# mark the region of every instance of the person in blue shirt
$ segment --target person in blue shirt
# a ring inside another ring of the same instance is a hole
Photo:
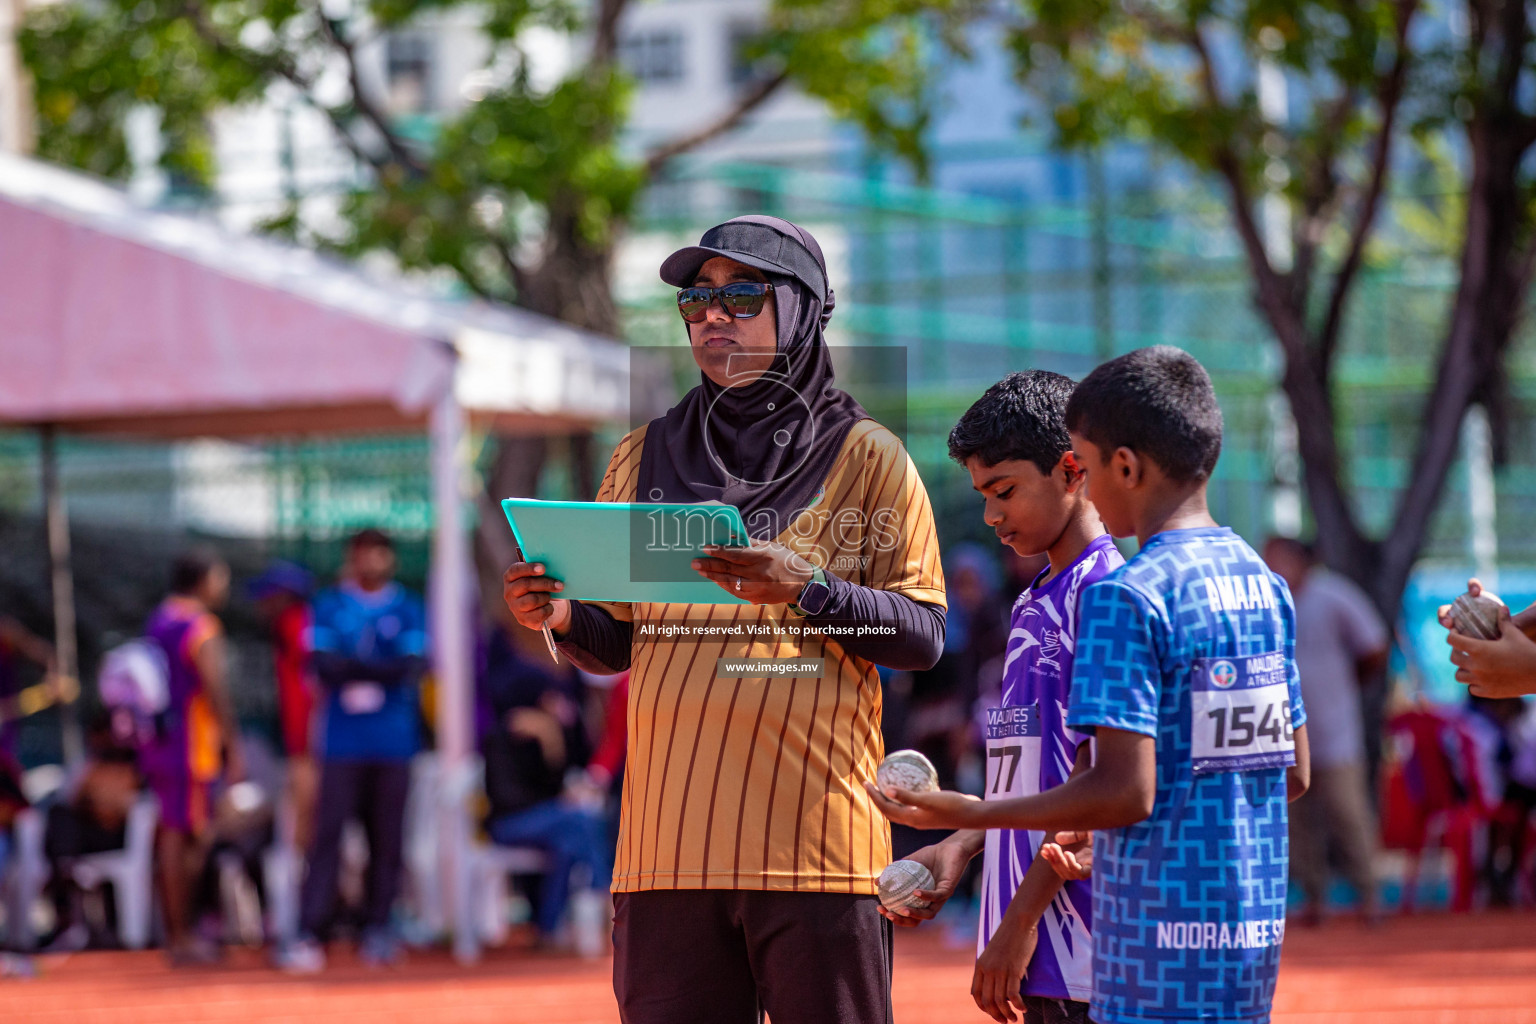
[[[410,762],[420,743],[419,682],[426,666],[425,614],[420,599],[394,580],[396,558],[392,541],[383,531],[367,528],[350,539],[342,582],[316,595],[313,606],[312,667],[321,686],[319,736],[321,778],[316,819],[301,900],[301,936],[278,953],[279,966],[294,973],[312,973],[325,967],[324,951],[319,942],[330,926],[336,904],[343,827],[349,818],[359,818],[367,834],[369,853],[361,959],[377,966],[399,960],[399,944],[390,926],[391,910],[399,889],[403,861],[404,811],[410,778]]]
[[[1222,420],[1209,377],[1197,361],[1178,349],[1162,346],[1134,351],[1098,367],[1075,389],[1065,414],[1074,452],[1087,474],[1088,495],[1112,535],[1137,537],[1142,550],[1124,566],[1087,588],[1081,599],[1068,726],[1094,735],[1093,765],[1052,790],[1007,801],[978,801],[963,794],[870,790],[892,819],[925,828],[1092,829],[1094,953],[1091,1019],[1098,1024],[1198,1021],[1220,1024],[1267,1024],[1279,963],[1287,885],[1287,801],[1304,793],[1308,778],[1307,733],[1294,657],[1294,612],[1289,591],[1246,543],[1211,518],[1204,490],[1220,453]]]

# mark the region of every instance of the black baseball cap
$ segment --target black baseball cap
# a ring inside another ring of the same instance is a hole
[[[665,282],[681,289],[692,286],[701,267],[711,258],[726,257],[771,274],[797,278],[824,301],[829,291],[825,260],[819,245],[809,232],[790,222],[772,216],[750,215],[732,219],[706,231],[698,244],[677,250],[664,261],[660,269],[660,277]]]

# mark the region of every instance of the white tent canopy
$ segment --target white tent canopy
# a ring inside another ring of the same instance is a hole
[[[421,422],[453,374],[455,397],[471,413],[546,428],[624,418],[628,399],[628,361],[625,346],[522,310],[436,300],[395,281],[384,282],[303,249],[225,231],[207,220],[139,209],[114,187],[47,165],[0,154],[0,346],[6,369],[0,376],[0,421],[175,435],[291,433]]]
[[[0,423],[95,433],[238,437],[319,433],[428,424],[431,430],[435,532],[432,574],[434,667],[439,684],[438,744],[442,767],[446,865],[454,893],[455,949],[464,957],[475,953],[464,859],[466,780],[472,743],[468,555],[462,520],[465,418],[474,417],[504,430],[559,432],[628,417],[629,363],[626,346],[525,311],[444,301],[272,240],[234,234],[205,219],[143,210],[109,185],[40,163],[0,154]],[[49,532],[55,548],[55,607],[72,653],[73,633],[62,498],[52,487]]]

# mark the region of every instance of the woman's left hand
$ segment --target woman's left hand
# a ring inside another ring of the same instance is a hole
[[[752,540],[748,547],[729,547],[710,545],[703,548],[707,556],[692,560],[692,567],[702,575],[712,580],[729,592],[754,604],[787,604],[795,601],[806,583],[812,578],[812,565],[802,555],[777,542]]]

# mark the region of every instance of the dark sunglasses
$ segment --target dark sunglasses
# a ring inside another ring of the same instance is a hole
[[[722,309],[734,319],[744,319],[754,317],[761,312],[767,297],[773,290],[772,284],[756,282],[738,282],[716,288],[694,287],[680,289],[677,294],[677,304],[682,318],[689,323],[699,323],[705,321],[710,305],[718,298]]]

